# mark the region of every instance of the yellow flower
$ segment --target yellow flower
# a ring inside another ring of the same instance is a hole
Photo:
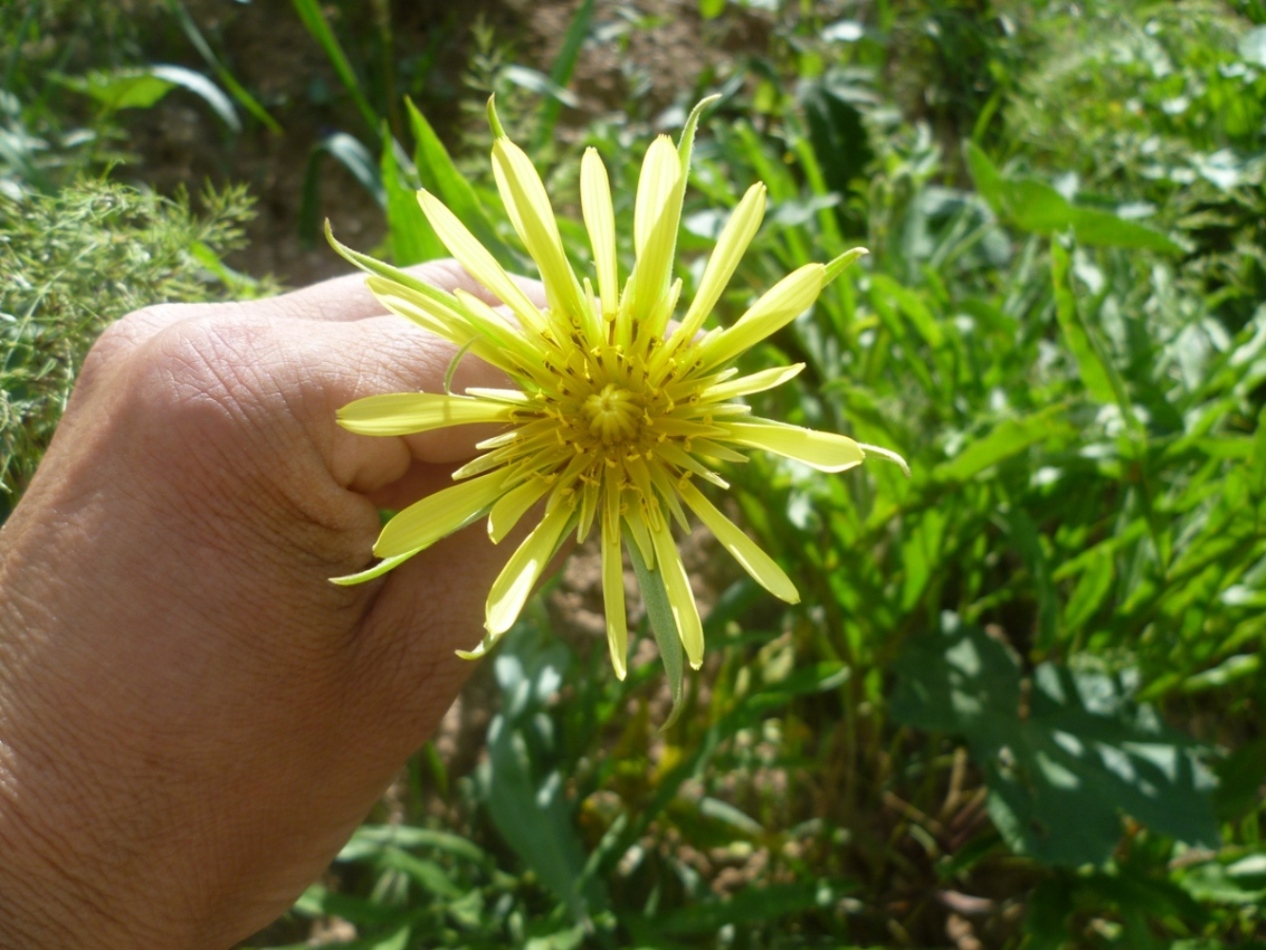
[[[491,539],[499,543],[529,510],[544,501],[544,516],[505,564],[487,599],[486,637],[468,657],[480,656],[514,623],[539,578],[572,530],[581,542],[594,531],[601,537],[604,598],[611,658],[617,675],[624,678],[628,648],[621,548],[627,547],[642,576],[662,584],[686,657],[697,669],[705,646],[699,615],[672,533],[673,521],[688,534],[691,511],[756,581],[785,602],[798,602],[797,589],[779,566],[709,501],[697,482],[729,487],[714,469],[715,462],[746,462],[744,450],[762,449],[831,473],[861,464],[868,450],[903,464],[897,456],[844,437],[756,418],[739,398],[783,384],[803,369],[803,363],[738,377],[733,360],[810,308],[824,286],[866,251],[856,247],[828,264],[804,265],[776,284],[730,327],[700,332],[762,221],[765,186],[753,185],[732,213],[707,264],[695,296],[676,327],[670,329],[682,284],[671,275],[695,129],[706,100],[692,111],[678,145],[661,135],[644,156],[633,215],[636,262],[622,289],[619,284],[614,215],[607,173],[596,149],[587,149],[581,164],[581,204],[593,254],[596,285],[572,271],[544,185],[526,154],[506,136],[489,102],[494,176],[511,222],[540,271],[547,304],[539,309],[444,203],[424,190],[417,194],[426,218],[452,255],[517,317],[517,326],[466,292],[449,294],[336,244],[351,261],[371,272],[368,285],[383,305],[502,370],[519,388],[379,395],[357,400],[339,411],[339,423],[355,433],[395,436],[472,423],[500,423],[505,431],[477,445],[481,454],[453,474],[457,483],[402,510],[386,525],[373,549],[382,562],[339,583],[356,583],[378,576],[484,514]]]

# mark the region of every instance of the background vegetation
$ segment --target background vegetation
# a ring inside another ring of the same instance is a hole
[[[337,268],[313,237],[323,215],[348,242],[407,264],[441,252],[410,195],[420,183],[444,196],[515,267],[528,271],[491,186],[481,103],[494,89],[564,209],[575,209],[581,147],[602,151],[627,225],[642,149],[706,92],[725,96],[702,129],[681,248],[687,297],[724,214],[753,179],[767,182],[772,210],[716,316],[724,322],[787,270],[864,243],[873,254],[769,345],[810,367],[761,411],[902,450],[915,476],[882,465],[831,478],[763,457],[733,471],[736,513],[800,584],[804,603],[787,609],[712,562],[713,545],[697,532],[687,544],[707,616],[708,660],[676,725],[660,733],[667,703],[653,651],[641,651],[626,684],[613,679],[595,618],[592,554],[582,550],[477,676],[436,741],[422,751],[320,884],[251,946],[459,947],[1266,947],[1262,637],[1266,631],[1265,202],[1266,10],[1258,1],[712,0],[464,4],[460,11],[356,0],[254,4],[21,0],[0,10],[0,337],[3,515],[34,468],[84,351],[101,325],[144,302],[246,295]],[[564,230],[578,265],[588,261],[581,227]]]

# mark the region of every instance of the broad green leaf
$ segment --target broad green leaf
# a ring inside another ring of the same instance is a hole
[[[1028,416],[1004,419],[985,435],[969,442],[956,457],[936,467],[931,474],[935,480],[945,482],[965,482],[990,467],[1015,456],[1036,444],[1064,439],[1073,431],[1064,418],[1066,407],[1061,404],[1055,404]]]
[[[138,68],[127,68],[104,72],[95,72],[83,77],[65,77],[54,75],[53,80],[67,87],[93,98],[109,111],[133,108],[150,108],[174,88],[180,87],[197,95],[235,132],[241,132],[241,123],[230,99],[208,78],[185,67],[159,64]]]
[[[1052,581],[1050,563],[1037,526],[1027,512],[1018,506],[1014,506],[1003,515],[1012,544],[1024,561],[1030,573],[1030,581],[1027,587],[1037,602],[1037,636],[1034,646],[1039,653],[1047,653],[1055,646],[1058,629],[1059,608],[1054,585]]]
[[[1180,253],[1182,248],[1161,232],[1107,211],[1075,205],[1049,184],[1032,178],[1006,178],[974,141],[964,145],[967,160],[978,190],[999,217],[1026,232],[1048,235],[1071,229],[1078,243],[1085,245],[1154,250],[1169,253]]]
[[[1151,250],[1174,254],[1182,252],[1182,248],[1162,232],[1103,210],[1079,207],[1074,209],[1072,222],[1074,238],[1080,245]]]
[[[129,108],[149,108],[163,98],[175,85],[169,81],[158,77],[147,70],[137,69],[125,69],[111,72],[96,72],[83,77],[64,77],[55,74],[49,78],[73,90],[89,96],[111,111]]]
[[[996,826],[1010,847],[1043,863],[1073,867],[1106,862],[1122,836],[1121,813],[1192,846],[1216,847],[1219,834],[1210,798],[1215,782],[1203,763],[1204,749],[1165,726],[1153,708],[1133,703],[1125,678],[1044,663],[1035,668],[1026,693],[1018,660],[1006,647],[980,629],[946,614],[939,634],[912,640],[894,666],[899,681],[890,706],[895,720],[931,731],[947,731],[964,737],[989,786],[988,808]]]
[[[585,922],[593,911],[601,910],[606,901],[600,880],[584,877],[585,848],[577,832],[566,782],[552,763],[558,759],[547,734],[542,737],[535,724],[542,715],[542,704],[557,690],[570,663],[566,649],[557,642],[545,647],[538,647],[530,636],[513,639],[494,659],[494,672],[502,694],[502,709],[488,729],[488,758],[480,773],[490,815],[497,830],[542,883],[564,903],[574,921]]]
[[[999,214],[1021,230],[1046,235],[1061,231],[1073,224],[1076,216],[1074,206],[1053,187],[1043,182],[1026,178],[1015,180],[1005,180],[1003,191],[1003,205]]]

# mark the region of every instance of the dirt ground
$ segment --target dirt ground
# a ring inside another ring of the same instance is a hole
[[[250,249],[229,263],[253,275],[271,274],[288,286],[301,286],[345,271],[345,266],[321,240],[305,245],[297,238],[304,180],[313,144],[332,131],[345,131],[367,142],[369,130],[346,96],[327,56],[284,0],[231,3],[220,0],[187,0],[187,9],[231,72],[277,119],[284,131],[274,135],[247,117],[248,129],[236,136],[193,95],[175,91],[152,109],[125,116],[130,146],[139,159],[130,174],[165,194],[182,186],[196,193],[203,183],[245,182],[257,200],[258,215],[249,230]],[[692,85],[700,71],[765,43],[772,24],[758,11],[740,11],[722,22],[702,23],[694,0],[643,0],[636,4],[596,0],[590,39],[583,49],[571,87],[581,105],[560,115],[561,134],[582,127],[590,117],[621,107],[633,97],[646,114],[656,114]],[[469,105],[473,92],[462,84],[473,45],[473,24],[486,25],[518,63],[548,71],[581,0],[466,0],[460,5],[438,0],[397,1],[389,7],[396,62],[396,102],[409,92],[444,139],[453,143],[463,98]],[[320,179],[319,215],[330,219],[344,242],[372,249],[384,236],[383,214],[367,191],[338,163],[326,157]],[[373,24],[343,22],[338,4],[326,4],[326,15],[358,66],[372,53]],[[175,61],[204,73],[207,67],[179,34],[164,38],[164,55],[186,51]],[[365,3],[366,18],[387,3]],[[149,14],[160,21],[161,3]]]

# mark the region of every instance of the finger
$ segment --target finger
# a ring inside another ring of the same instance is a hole
[[[350,432],[337,426],[337,411],[358,398],[396,392],[442,393],[457,350],[454,346],[392,315],[355,321],[310,324],[302,335],[291,334],[288,321],[278,321],[272,329],[284,351],[277,356],[304,397],[296,405],[312,441],[324,449],[331,476],[342,486],[361,493],[374,492],[403,478],[412,460],[431,465],[446,465],[474,457],[476,443],[501,431],[500,426],[466,425],[398,437],[368,436]],[[506,385],[502,373],[481,360],[465,355],[452,372],[452,392],[459,393],[470,387],[496,387]]]
[[[281,313],[301,319],[316,320],[358,320],[383,314],[386,308],[379,304],[365,285],[363,275],[354,274],[337,278],[271,299]],[[402,268],[405,272],[424,282],[450,293],[460,289],[495,307],[503,302],[471,276],[455,259],[442,259]],[[545,300],[542,286],[538,280],[516,276],[514,280],[538,306],[543,306]]]
[[[111,327],[111,339],[105,342],[106,349],[121,345],[136,346],[177,323],[205,317],[212,310],[228,319],[266,322],[280,318],[313,321],[356,321],[383,315],[387,312],[366,286],[364,274],[354,273],[327,280],[301,289],[262,300],[208,304],[159,304],[131,313]],[[493,306],[501,306],[501,301],[469,275],[456,260],[443,259],[403,268],[408,274],[450,293],[460,289]],[[545,306],[544,289],[538,280],[515,275],[514,280],[538,306]]]

